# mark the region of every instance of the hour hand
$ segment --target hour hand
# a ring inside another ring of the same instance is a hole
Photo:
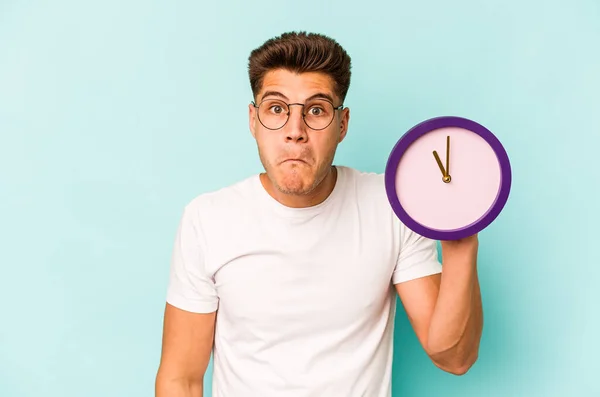
[[[433,154],[439,167],[441,171],[443,176],[446,176],[446,172],[443,165],[441,160],[437,152],[434,149]]]
[[[441,160],[437,152],[434,149],[433,154],[440,169],[442,173],[443,179],[442,177],[443,182],[448,183],[450,182],[451,178],[449,174],[448,175],[447,170],[445,170]]]

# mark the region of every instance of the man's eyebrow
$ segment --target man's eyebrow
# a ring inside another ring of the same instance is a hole
[[[308,101],[314,99],[325,99],[333,103],[334,103],[334,100],[332,96],[326,93],[319,92],[321,93],[317,93],[307,98],[306,101]]]
[[[262,95],[262,99],[263,99],[269,96],[274,96],[279,97],[287,101],[288,99],[285,95],[277,91],[267,91]]]
[[[326,93],[320,92],[314,94],[307,98],[306,97],[306,101],[308,101],[314,99],[325,99],[333,103],[334,101],[333,97]],[[274,96],[279,97],[287,101],[288,99],[285,95],[280,92],[276,91],[267,91],[262,95],[262,99],[263,99],[269,96]]]

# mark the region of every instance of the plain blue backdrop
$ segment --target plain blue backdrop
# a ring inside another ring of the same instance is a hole
[[[268,38],[293,29],[328,33],[345,47],[353,58],[353,78],[346,104],[351,110],[349,135],[340,147],[335,163],[382,173],[393,145],[407,129],[429,117],[453,115],[471,118],[491,129],[505,146],[513,167],[513,190],[502,215],[480,235],[480,273],[485,315],[485,326],[479,361],[465,377],[454,377],[435,368],[424,355],[402,311],[398,313],[395,348],[394,397],[449,396],[472,397],[590,397],[600,395],[597,380],[600,330],[598,241],[600,162],[600,4],[599,0],[561,1],[290,1],[216,2],[184,1],[0,1],[0,397],[151,397],[159,358],[162,318],[172,241],[183,206],[194,196],[230,184],[262,169],[248,128],[247,109],[251,96],[246,67],[249,52]]]

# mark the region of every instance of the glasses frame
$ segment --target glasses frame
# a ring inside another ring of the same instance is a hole
[[[343,103],[336,107],[330,100],[323,98],[318,98],[318,100],[324,101],[330,103],[333,108],[333,115],[330,121],[325,127],[318,129],[313,128],[306,122],[305,115],[304,111],[302,111],[302,119],[305,125],[312,130],[319,131],[323,130],[329,127],[333,121],[335,117],[335,111],[344,109],[344,105]],[[288,122],[290,117],[291,111],[291,106],[295,105],[303,107],[307,104],[299,103],[287,103],[279,99],[277,99],[287,106],[288,110],[287,113],[287,117],[285,123],[280,127],[276,128],[272,128],[268,127],[264,124],[260,118],[260,111],[257,112],[257,116],[261,125],[270,130],[279,130],[283,128]],[[258,110],[262,104],[266,101],[275,100],[269,98],[261,101],[258,105],[253,101],[250,103]]]

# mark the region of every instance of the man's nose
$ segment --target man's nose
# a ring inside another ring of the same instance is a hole
[[[286,141],[306,141],[308,137],[307,132],[307,128],[308,128],[303,119],[303,107],[299,106],[290,106],[290,110],[289,119],[286,127]]]

